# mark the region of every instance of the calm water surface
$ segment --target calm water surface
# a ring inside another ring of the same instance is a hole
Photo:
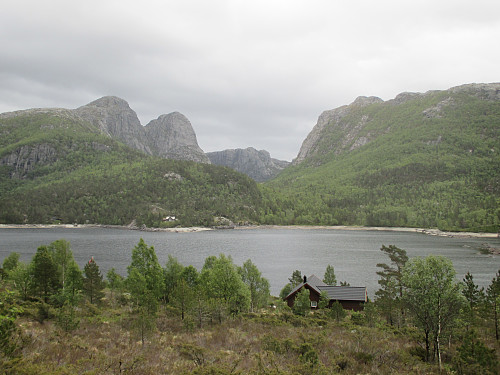
[[[132,248],[143,238],[149,246],[154,246],[161,265],[164,266],[169,253],[185,265],[192,265],[201,270],[206,257],[223,253],[232,257],[235,264],[240,265],[249,258],[270,282],[272,294],[277,295],[295,269],[307,275],[315,274],[322,279],[327,264],[333,264],[338,281],[347,281],[353,286],[367,286],[371,297],[378,288],[377,264],[390,261],[380,250],[380,246],[393,244],[406,250],[409,257],[424,256],[431,254],[446,256],[452,260],[460,280],[468,270],[473,274],[475,282],[482,286],[487,286],[500,268],[500,256],[486,255],[480,253],[479,249],[484,242],[500,248],[500,239],[463,239],[431,236],[415,233],[380,231],[360,231],[317,229],[261,229],[212,231],[181,233],[159,232],[145,232],[116,229],[90,228],[53,228],[49,229],[0,229],[0,262],[12,251],[21,253],[21,260],[29,263],[38,246],[48,244],[58,239],[65,239],[70,242],[75,260],[82,267],[93,255],[104,276],[112,266],[122,275],[126,275],[126,268],[130,264]]]

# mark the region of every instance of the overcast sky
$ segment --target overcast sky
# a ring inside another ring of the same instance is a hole
[[[287,1],[233,0],[222,1],[204,0],[157,1],[103,0],[3,0],[0,11],[0,112],[39,107],[75,108],[106,95],[116,95],[126,100],[144,125],[161,114],[179,111],[189,118],[197,135],[199,145],[206,152],[234,148],[254,147],[268,150],[274,158],[290,160],[296,156],[304,139],[312,129],[322,111],[349,104],[358,96],[378,96],[387,101],[403,91],[423,92],[434,89],[444,89],[466,83],[500,81],[500,0],[425,0],[415,1],[393,0],[321,0]]]

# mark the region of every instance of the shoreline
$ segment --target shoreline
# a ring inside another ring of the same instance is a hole
[[[130,226],[95,224],[0,224],[0,229],[74,229],[95,228],[110,229],[133,230],[149,232],[167,232],[180,233],[197,232],[213,230],[212,228],[204,227],[188,227],[166,228],[154,228]]]
[[[345,226],[341,225],[335,226],[309,226],[299,225],[295,226],[287,225],[251,225],[247,226],[237,226],[233,229],[240,230],[267,229],[283,229],[318,230],[340,230],[363,231],[379,231],[402,232],[418,233],[435,236],[459,238],[500,238],[498,233],[460,232],[447,232],[436,229],[413,228],[399,227],[375,227],[353,226]],[[0,224],[0,229],[43,229],[60,228],[67,229],[90,228],[106,228],[113,229],[134,230],[152,232],[170,232],[177,233],[196,232],[225,229],[228,228],[206,227],[186,227],[164,228],[153,228],[132,226],[93,224]]]

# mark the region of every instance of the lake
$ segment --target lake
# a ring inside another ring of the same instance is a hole
[[[483,254],[479,250],[484,243],[500,248],[500,238],[456,238],[432,236],[418,233],[383,231],[361,231],[330,229],[308,229],[270,228],[204,231],[183,233],[165,232],[147,232],[122,229],[90,228],[50,228],[38,229],[18,228],[14,229],[0,228],[0,262],[13,251],[20,253],[22,261],[29,262],[39,245],[46,245],[58,239],[65,239],[70,242],[74,257],[81,268],[93,256],[104,276],[112,266],[125,277],[127,267],[130,263],[132,249],[142,237],[147,244],[154,247],[161,265],[164,266],[169,254],[174,255],[184,266],[192,265],[200,270],[206,257],[223,253],[231,256],[235,264],[240,265],[249,258],[271,283],[271,293],[277,296],[296,268],[309,277],[312,273],[322,279],[328,263],[334,266],[338,282],[347,281],[353,286],[367,286],[370,298],[378,288],[377,263],[388,263],[389,259],[379,250],[382,245],[395,245],[406,250],[409,257],[426,256],[430,254],[446,256],[451,259],[457,272],[457,277],[460,281],[467,271],[471,272],[477,285],[487,286],[500,268],[500,256]]]

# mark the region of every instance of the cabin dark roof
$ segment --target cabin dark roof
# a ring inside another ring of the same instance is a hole
[[[298,285],[287,295],[286,299],[290,298],[293,295],[306,285],[313,290],[318,294],[324,291],[327,293],[330,300],[349,301],[360,301],[367,302],[367,292],[366,287],[337,286],[327,285],[315,275],[310,275],[312,276],[306,277],[306,282]]]
[[[309,276],[311,277],[306,277],[306,281],[305,283],[303,282],[299,284],[294,288],[292,290],[287,296],[286,298],[287,298],[294,294],[303,287],[303,286],[307,284],[308,286],[314,290],[319,294],[322,292],[319,290],[319,286],[325,286],[327,285],[316,276],[314,275]]]
[[[326,292],[330,300],[353,301],[361,301],[366,302],[367,298],[367,294],[366,287],[337,286],[320,286],[319,288],[321,292]]]

